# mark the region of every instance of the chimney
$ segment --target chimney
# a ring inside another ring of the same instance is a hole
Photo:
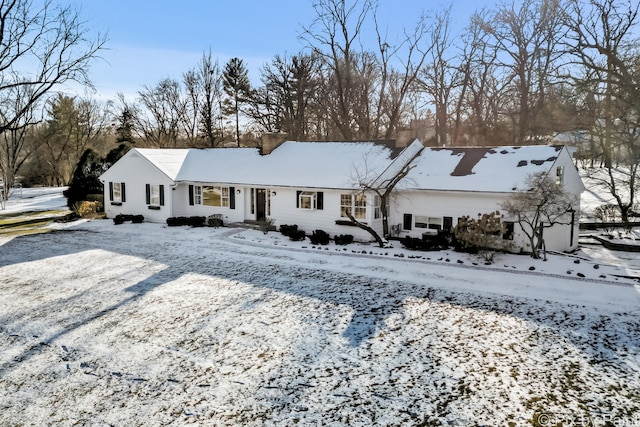
[[[267,155],[269,154],[280,145],[287,140],[288,135],[285,133],[264,133],[262,136],[262,144],[260,153],[263,155]]]
[[[410,142],[415,139],[413,130],[409,128],[402,129],[398,129],[396,132],[396,139],[395,144],[396,148],[403,148],[407,147]]]

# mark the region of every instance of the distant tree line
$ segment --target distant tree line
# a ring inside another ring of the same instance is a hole
[[[134,100],[121,96],[107,103],[54,93],[60,83],[71,79],[88,85],[87,70],[106,41],[101,36],[91,39],[72,8],[56,9],[47,1],[44,7],[74,19],[55,19],[26,0],[18,0],[0,5],[4,39],[12,48],[0,52],[0,101],[4,107],[0,119],[0,166],[6,186],[11,186],[15,175],[32,184],[67,184],[84,150],[90,148],[103,156],[121,143],[147,147],[193,147],[258,146],[264,132],[280,132],[295,140],[360,140],[393,139],[414,121],[427,122],[432,130],[424,142],[431,145],[521,145],[545,142],[559,132],[574,136],[584,165],[599,166],[610,171],[599,176],[604,185],[615,186],[613,169],[627,171],[626,187],[634,189],[640,155],[639,131],[640,109],[640,53],[637,42],[638,2],[627,0],[512,0],[474,12],[462,30],[453,26],[450,6],[427,12],[405,11],[418,17],[414,25],[399,34],[388,35],[374,0],[317,0],[314,4],[316,18],[302,27],[299,53],[277,55],[261,68],[259,82],[251,82],[243,59],[233,58],[221,66],[211,51],[203,53],[201,60],[178,78],[170,77],[142,88]],[[20,11],[34,17],[42,33],[50,26],[57,26],[78,37],[51,43],[29,44],[21,28]],[[29,81],[14,59],[27,52],[26,45],[40,53],[45,85]],[[634,199],[619,202],[624,212],[633,211]],[[56,68],[46,61],[61,61]],[[60,76],[45,74],[59,69]]]

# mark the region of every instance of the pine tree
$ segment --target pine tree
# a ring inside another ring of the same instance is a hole
[[[242,59],[234,57],[227,63],[223,72],[223,82],[224,90],[228,97],[225,103],[225,113],[229,115],[235,115],[236,133],[236,143],[240,147],[240,139],[239,120],[240,104],[248,98],[251,89],[247,69]]]

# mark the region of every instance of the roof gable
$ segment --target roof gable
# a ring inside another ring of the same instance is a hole
[[[179,173],[190,150],[191,149],[161,149],[139,148],[134,148],[128,153],[131,157],[135,157],[137,153],[146,159],[171,179],[175,181]]]

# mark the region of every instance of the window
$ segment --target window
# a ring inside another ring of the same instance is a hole
[[[229,207],[230,196],[229,195],[229,187],[209,186],[202,186],[202,204],[206,206]]]
[[[442,218],[436,217],[420,216],[416,215],[415,220],[415,227],[420,228],[436,230],[441,230],[442,228],[443,222]]]
[[[347,217],[346,211],[352,211],[352,195],[348,194],[342,194],[341,197],[341,217]]]
[[[125,194],[125,183],[113,182],[109,182],[109,199],[113,205],[120,205],[126,201]]]
[[[298,207],[301,209],[315,209],[316,203],[316,194],[312,192],[308,192],[304,191],[306,192],[300,192],[299,197],[298,203]]]
[[[562,166],[558,166],[556,169],[556,184],[558,185],[562,185],[564,182],[564,167]]]
[[[160,204],[160,190],[159,185],[151,185],[150,188],[150,200],[149,204],[152,205],[159,206]]]
[[[355,195],[354,196],[354,208],[355,206],[354,213],[355,211],[354,216],[356,219],[365,219],[366,217],[366,195],[361,194],[357,194]]]
[[[347,211],[351,212],[354,218],[359,219],[366,219],[366,195],[362,194],[341,194],[341,217],[347,217]]]
[[[159,209],[159,207],[164,205],[164,185],[152,184],[146,184],[146,203],[150,209]]]
[[[501,237],[505,240],[513,240],[514,238],[514,222],[509,221],[505,221],[504,224],[504,233]]]
[[[235,209],[235,187],[207,186],[189,185],[189,205],[198,205],[222,207],[227,207],[231,209]],[[241,193],[239,189],[237,193]]]
[[[297,191],[296,207],[300,209],[317,210],[323,210],[323,192],[301,191]]]
[[[381,198],[378,194],[374,195],[374,219],[378,219],[382,218],[381,207]]]

